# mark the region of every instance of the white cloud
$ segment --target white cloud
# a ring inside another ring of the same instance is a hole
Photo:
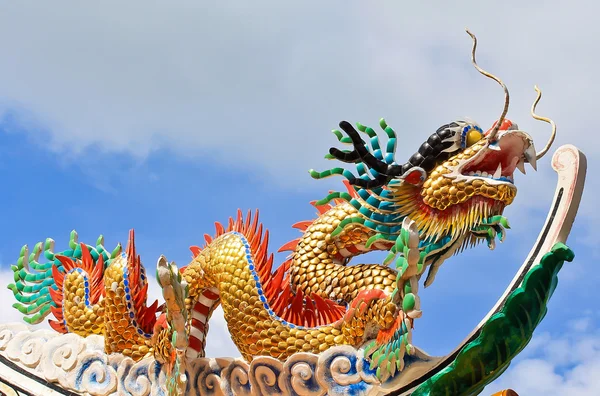
[[[74,3],[56,0],[51,10],[24,2],[9,2],[0,15],[0,33],[3,55],[0,70],[0,111],[11,126],[28,129],[34,140],[95,172],[94,157],[99,153],[113,153],[141,162],[152,152],[164,155],[166,150],[192,161],[212,159],[221,166],[264,172],[270,180],[293,189],[325,188],[328,182],[312,183],[305,171],[310,168],[325,169],[332,164],[321,158],[336,141],[328,132],[343,118],[375,126],[383,115],[399,134],[398,162],[407,159],[440,124],[468,115],[485,127],[500,115],[503,93],[495,83],[479,75],[469,63],[471,42],[463,29],[466,25],[479,36],[479,65],[504,78],[512,93],[509,117],[532,134],[540,148],[549,136],[549,127],[528,116],[536,83],[545,92],[538,113],[553,117],[560,128],[556,145],[570,142],[584,148],[593,167],[600,149],[594,127],[597,80],[594,76],[599,59],[595,47],[600,28],[596,20],[598,5],[593,1],[563,2],[557,0],[526,6],[517,0],[494,4],[471,1],[458,4],[436,1],[425,4],[386,2],[379,4],[305,1],[294,5],[265,0],[253,2],[251,7],[241,1],[197,5],[193,0],[166,3],[130,2]],[[518,177],[519,199],[509,213],[518,218],[548,205],[555,184],[548,158],[540,163],[540,172]],[[593,223],[600,215],[589,198],[583,202],[581,213]],[[589,235],[584,243],[595,245],[598,237]],[[110,174],[110,161],[101,165]],[[596,194],[588,183],[587,196]],[[122,165],[112,173],[124,173]]]
[[[590,326],[592,321],[590,317],[585,317],[569,322],[569,326],[572,330],[577,331],[584,331],[588,330]]]
[[[535,396],[539,395],[552,396],[595,396],[600,394],[600,378],[598,374],[600,370],[600,333],[597,329],[589,331],[587,325],[582,327],[582,323],[588,323],[593,320],[590,316],[567,322],[563,333],[557,334],[543,333],[534,337],[529,345],[503,375],[484,391],[488,394],[507,388],[512,388],[521,396]]]
[[[333,139],[326,133],[342,117],[373,124],[381,116],[388,116],[409,144],[402,152],[407,155],[439,125],[456,117],[470,114],[486,126],[500,113],[501,91],[494,83],[481,77],[468,64],[471,41],[462,29],[466,24],[480,36],[480,64],[505,78],[513,94],[512,115],[541,142],[547,137],[547,128],[529,119],[528,110],[534,94],[531,86],[538,82],[547,94],[539,110],[555,118],[561,127],[560,141],[570,140],[583,144],[594,119],[591,81],[598,55],[585,49],[593,45],[598,29],[589,1],[575,6],[556,1],[544,3],[544,7],[528,7],[509,1],[493,5],[470,1],[458,6],[440,2],[425,5],[385,3],[378,7],[331,2],[326,4],[309,1],[293,6],[271,1],[253,2],[252,8],[241,2],[198,6],[188,0],[163,4],[146,2],[87,4],[56,1],[51,12],[35,5],[13,2],[4,9],[0,19],[3,54],[0,71],[4,109],[19,107],[50,133],[50,148],[74,153],[92,147],[144,157],[151,151],[168,147],[194,157],[212,153],[224,163],[238,156],[241,164],[250,159],[271,170],[282,167],[300,174],[324,153]],[[284,146],[291,154],[278,152]],[[292,155],[300,161],[286,161]],[[595,155],[599,150],[586,146]]]

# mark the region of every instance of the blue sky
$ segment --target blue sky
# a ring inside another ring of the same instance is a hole
[[[504,376],[486,392],[510,386],[523,395],[556,394],[592,395],[600,393],[600,386],[590,373],[600,366],[600,276],[593,265],[599,257],[595,205],[598,135],[586,133],[595,123],[591,102],[599,83],[592,72],[598,55],[585,50],[600,33],[586,11],[592,3],[569,6],[551,1],[543,10],[520,8],[508,1],[498,11],[474,2],[454,9],[412,6],[408,10],[387,2],[371,9],[354,2],[324,6],[314,2],[295,7],[260,1],[250,7],[234,1],[230,7],[198,6],[193,3],[118,5],[74,5],[58,1],[51,13],[24,3],[10,4],[0,16],[0,176],[3,183],[0,210],[0,267],[6,283],[21,246],[53,237],[59,250],[66,246],[70,230],[77,229],[81,241],[92,242],[102,233],[109,248],[126,240],[128,230],[135,227],[138,248],[146,267],[153,268],[160,253],[184,266],[190,258],[189,246],[202,243],[204,233],[214,233],[213,221],[225,221],[239,209],[261,209],[261,219],[271,232],[271,252],[299,234],[290,225],[314,217],[315,211],[307,202],[324,197],[329,189],[342,187],[341,180],[313,181],[306,171],[311,168],[324,169],[329,164],[321,158],[336,141],[329,132],[341,119],[375,125],[382,115],[399,134],[398,161],[404,161],[438,126],[465,115],[476,119],[485,129],[500,112],[501,91],[469,66],[470,40],[463,30],[466,25],[480,37],[479,64],[506,79],[513,99],[509,115],[542,146],[550,131],[527,116],[536,82],[545,93],[538,111],[555,119],[559,126],[557,145],[574,142],[589,156],[588,182],[580,213],[569,242],[577,259],[564,268],[546,318],[532,342]],[[547,157],[539,163],[539,171],[516,176],[520,194],[506,213],[513,227],[506,242],[490,253],[483,245],[445,263],[431,288],[421,290],[423,318],[417,320],[414,343],[432,354],[444,354],[463,339],[499,297],[532,246],[552,198],[555,180]],[[209,354],[234,354],[233,346],[218,329],[224,321],[217,315],[209,337]],[[7,300],[0,311],[13,321],[19,316]],[[507,15],[516,29],[506,29],[505,18],[489,18],[491,12]]]

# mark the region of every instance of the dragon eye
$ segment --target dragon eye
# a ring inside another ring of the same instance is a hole
[[[483,131],[479,126],[475,125],[466,125],[462,130],[460,137],[461,141],[460,143],[462,148],[464,149],[471,146],[476,143],[484,137]]]
[[[466,140],[466,147],[469,147],[473,145],[483,138],[483,133],[476,129],[472,129],[467,133]]]

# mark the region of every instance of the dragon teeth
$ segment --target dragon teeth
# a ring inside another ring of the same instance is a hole
[[[524,158],[521,158],[517,163],[517,169],[524,174],[526,174],[526,172],[524,162]]]
[[[465,174],[465,175],[473,177],[483,177],[493,179],[499,179],[503,178],[511,182],[513,182],[513,177],[509,176],[502,176],[502,168],[501,164],[498,164],[498,167],[494,173],[490,173],[479,171],[471,171],[467,174]]]
[[[534,170],[537,170],[537,155],[533,143],[531,143],[529,147],[525,150],[524,154],[525,158],[531,165]]]
[[[502,169],[501,163],[499,163],[497,168],[493,176],[493,178],[497,179],[501,177]]]

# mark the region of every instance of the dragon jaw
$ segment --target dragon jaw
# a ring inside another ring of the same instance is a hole
[[[452,180],[454,184],[462,183],[471,184],[480,179],[486,186],[496,190],[509,192],[503,197],[499,197],[497,192],[486,193],[480,194],[491,198],[498,199],[509,205],[516,194],[516,188],[514,184],[514,171],[518,168],[521,172],[525,173],[524,163],[530,161],[535,170],[535,150],[532,139],[527,133],[518,130],[516,124],[511,123],[509,129],[500,131],[495,141],[491,142],[487,139],[483,139],[461,153],[457,154],[450,162],[446,161],[442,166],[451,171],[443,176]]]
[[[535,150],[531,137],[526,133],[516,129],[516,125],[506,119],[494,141],[490,141],[484,134],[475,142],[442,161],[427,174],[422,183],[414,184],[405,182],[389,185],[401,215],[414,219],[422,235],[435,242],[450,236],[449,244],[472,236],[479,239],[488,234],[479,229],[482,224],[489,224],[490,219],[503,213],[505,207],[513,202],[517,191],[514,181],[514,170],[519,169],[524,173],[524,163],[529,162],[535,166]]]

